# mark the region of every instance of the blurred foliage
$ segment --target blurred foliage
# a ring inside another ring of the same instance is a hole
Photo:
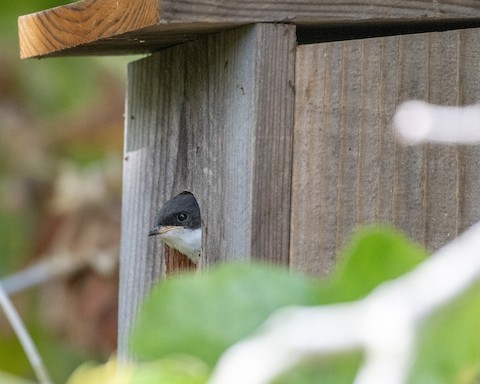
[[[417,384],[474,384],[480,383],[480,283],[477,283],[458,299],[448,304],[425,322],[420,337],[418,354],[413,370],[411,382]]]
[[[336,272],[327,280],[322,282],[321,294],[317,298],[317,304],[327,304],[357,300],[365,296],[382,282],[396,278],[412,269],[427,257],[427,252],[420,246],[407,240],[403,235],[388,227],[380,229],[374,226],[365,228],[355,234],[340,256],[341,262],[337,265]]]
[[[2,275],[23,264],[32,250],[35,232],[49,196],[49,189],[57,174],[59,164],[65,161],[84,166],[103,159],[110,152],[121,154],[123,142],[122,121],[126,65],[132,58],[125,57],[107,58],[88,58],[80,57],[37,60],[19,60],[17,18],[22,15],[67,3],[62,1],[40,0],[33,2],[0,2],[0,41],[2,48],[0,55],[0,252],[0,274]]]
[[[212,370],[219,357],[229,346],[254,332],[276,309],[291,305],[315,305],[356,299],[365,295],[381,282],[399,276],[415,267],[425,256],[424,251],[389,229],[369,228],[356,236],[345,252],[338,270],[329,280],[322,282],[304,277],[283,269],[261,265],[243,264],[224,265],[200,276],[183,276],[170,279],[157,286],[146,301],[132,342],[137,355],[147,361],[153,359],[158,361],[178,354],[191,356],[202,361]],[[344,383],[352,381],[361,357],[358,353],[308,362],[279,379],[278,383],[313,383],[317,382]],[[363,274],[354,273],[354,268],[358,268]]]
[[[140,357],[154,359],[174,354],[184,354],[199,357],[212,367],[220,355],[226,348],[255,330],[274,310],[289,305],[314,305],[316,294],[315,284],[301,276],[296,275],[282,269],[264,266],[257,266],[253,268],[248,264],[232,264],[193,279],[189,275],[168,280],[155,290],[145,304],[138,331],[134,339],[134,349]]]
[[[204,365],[211,372],[221,354],[235,342],[252,334],[276,309],[289,305],[320,305],[361,299],[381,283],[399,277],[415,268],[427,256],[424,250],[388,228],[370,227],[357,233],[340,257],[340,262],[334,274],[325,281],[316,281],[279,268],[253,264],[238,264],[224,265],[199,276],[188,275],[175,277],[159,284],[145,302],[138,325],[132,339],[135,351],[141,359],[136,371],[142,372],[149,363],[157,368],[148,370],[148,381],[132,379],[131,383],[207,383],[204,368],[196,371],[189,368],[193,361],[196,367]],[[441,309],[425,320],[419,335],[419,346],[409,383],[435,384],[450,383],[473,384],[478,382],[480,367],[480,284],[477,284],[457,300]],[[361,350],[345,354],[310,358],[277,379],[278,384],[296,384],[325,382],[335,384],[352,383],[362,359]],[[179,356],[175,364],[177,376],[170,376],[169,362]]]
[[[116,384],[129,384],[133,383],[144,384],[201,384],[205,383],[208,377],[208,367],[202,362],[191,357],[179,356],[166,358],[142,363],[138,365],[124,364],[118,364],[114,356],[108,362],[102,365],[96,364],[90,362],[82,364],[72,375],[67,382],[67,384],[83,384],[87,383]]]
[[[134,372],[132,379],[130,384],[191,384],[204,384],[208,378],[209,374],[208,366],[200,360],[191,357],[183,356],[175,356],[142,363]]]
[[[0,148],[0,277],[18,270],[49,254],[68,224],[76,221],[88,226],[88,218],[77,216],[82,207],[60,210],[55,202],[63,198],[57,195],[63,190],[57,186],[64,179],[65,169],[77,176],[77,182],[71,185],[82,184],[86,173],[92,174],[92,168],[96,177],[102,177],[100,185],[108,184],[108,195],[102,195],[107,203],[99,202],[104,210],[95,210],[110,216],[119,216],[121,187],[121,161],[123,141],[123,118],[126,64],[136,57],[79,57],[26,60],[19,60],[17,20],[19,16],[70,3],[62,0],[37,0],[33,1],[0,1]],[[47,306],[39,304],[39,289],[29,294],[15,296],[15,303],[32,333],[56,382],[64,382],[74,367],[87,357],[99,357],[102,353],[93,345],[83,349],[67,344],[65,337],[65,327],[59,323],[51,323],[51,317],[61,322],[58,308],[63,304],[48,292],[44,292],[50,299]],[[4,317],[0,314],[0,369],[32,379],[32,371],[23,352]],[[76,289],[85,291],[88,286],[82,279],[75,279]],[[79,296],[70,295],[69,300],[72,305]],[[77,338],[82,339],[83,331],[77,330]],[[112,158],[119,165],[115,168],[111,167]],[[115,279],[110,282],[103,278],[105,284],[116,284]],[[91,296],[98,296],[91,287]],[[69,289],[65,283],[60,289]]]
[[[298,364],[299,365],[282,375],[273,384],[309,384],[320,383],[337,384],[352,383],[362,359],[362,355],[360,352],[340,354],[326,356],[320,359],[311,358]]]
[[[133,375],[133,367],[125,364],[119,365],[115,358],[111,358],[107,363],[100,365],[89,362],[83,364],[78,368],[75,371],[69,379],[68,378],[67,384],[84,384],[88,383],[115,384],[126,384],[130,383]]]

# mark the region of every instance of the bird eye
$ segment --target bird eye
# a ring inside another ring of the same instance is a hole
[[[179,213],[177,216],[178,221],[182,222],[186,220],[188,216],[186,213],[182,212],[183,213]]]

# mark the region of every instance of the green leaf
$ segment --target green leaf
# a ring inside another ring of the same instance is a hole
[[[362,354],[353,352],[348,354],[340,354],[309,359],[301,363],[293,369],[284,374],[273,383],[277,384],[291,384],[336,383],[352,383],[356,375],[362,359]]]
[[[169,279],[155,288],[151,296],[145,303],[138,327],[134,334],[133,343],[134,350],[140,357],[152,359],[160,358],[172,354],[183,354],[196,356],[213,366],[223,351],[234,343],[255,331],[270,315],[276,309],[291,305],[313,305],[315,296],[315,285],[308,279],[277,268],[248,264],[233,264],[221,266],[200,276],[182,276]]]
[[[35,384],[35,382],[25,379],[15,376],[9,374],[5,372],[0,371],[0,383],[5,384]]]
[[[321,283],[277,268],[248,264],[225,265],[198,276],[182,276],[169,279],[156,287],[144,306],[137,329],[133,336],[132,344],[136,353],[143,359],[159,359],[178,354],[196,356],[212,367],[224,350],[241,339],[251,334],[277,309],[291,305],[314,305],[355,300],[365,296],[380,283],[398,277],[411,270],[425,258],[427,252],[390,228],[371,227],[358,231],[344,252],[341,264],[330,279]],[[319,382],[319,378],[333,382],[348,382],[353,377],[360,360],[359,353],[314,361],[315,365],[302,364],[280,379],[279,383]]]
[[[388,227],[371,226],[359,229],[338,259],[340,264],[330,280],[323,284],[319,291],[318,304],[322,304],[351,301],[359,299],[365,296],[381,283],[398,277],[410,271],[426,258],[427,253],[423,248],[409,240],[401,234]]]
[[[477,284],[460,297],[446,306],[426,320],[419,337],[419,349],[412,373],[410,383],[415,384],[470,384],[477,383],[480,376],[480,283]]]
[[[209,378],[210,371],[204,363],[196,359],[187,357],[174,357],[141,363],[136,369],[130,384],[205,384]]]

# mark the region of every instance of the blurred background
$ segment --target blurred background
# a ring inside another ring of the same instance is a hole
[[[123,117],[127,63],[139,57],[95,57],[60,58],[23,61],[19,59],[17,20],[18,16],[69,3],[56,0],[37,0],[33,1],[0,1],[0,137],[0,276],[33,336],[55,382],[64,382],[72,370],[83,361],[91,359],[103,360],[116,349],[117,280],[120,227],[120,211],[123,138]],[[0,371],[26,378],[33,378],[33,372],[17,339],[2,312],[0,316]],[[31,274],[14,274],[27,269]],[[37,280],[46,280],[39,285]]]

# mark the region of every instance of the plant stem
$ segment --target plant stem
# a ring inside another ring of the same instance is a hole
[[[37,349],[22,320],[12,303],[1,283],[0,284],[0,305],[3,309],[19,340],[24,350],[38,380],[40,384],[52,384],[45,366]]]

